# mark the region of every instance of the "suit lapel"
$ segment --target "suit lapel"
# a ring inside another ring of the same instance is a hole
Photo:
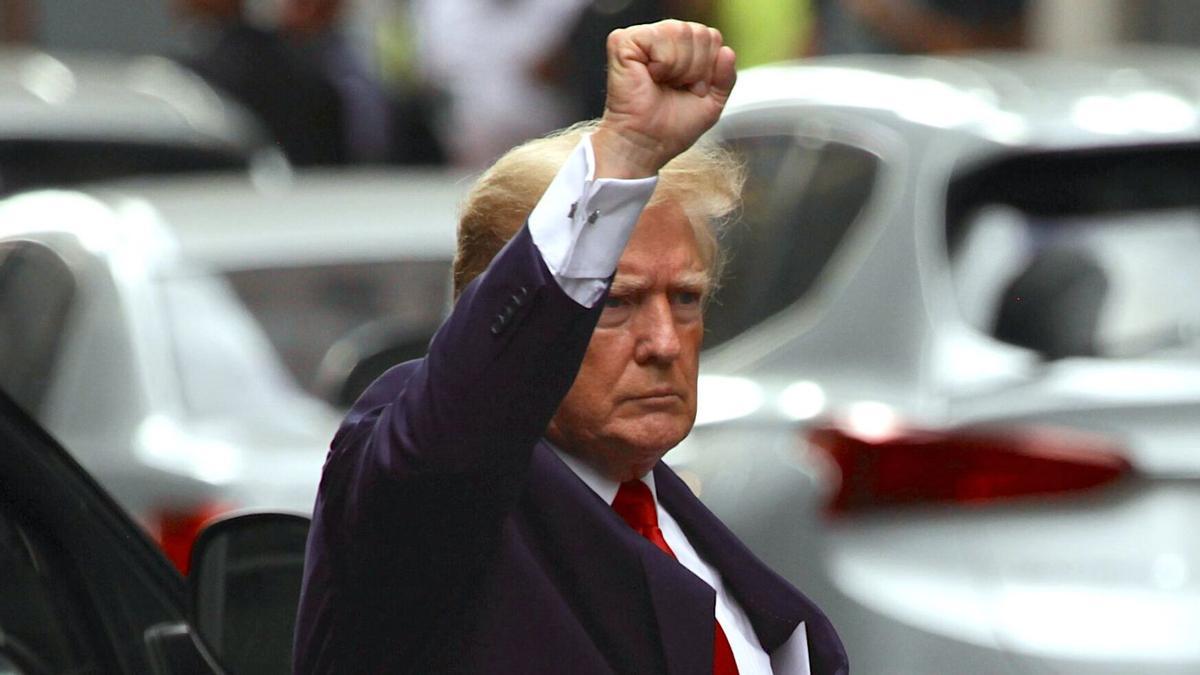
[[[645,543],[641,555],[664,654],[668,673],[678,675],[713,672],[713,644],[715,628],[715,591],[672,558],[635,533]]]
[[[662,653],[656,647],[658,641],[645,638],[657,632],[636,539],[638,535],[630,530],[627,536],[614,525],[620,522],[614,512],[543,444],[539,443],[532,453],[529,478],[517,519],[518,527],[527,530],[526,539],[555,585],[614,670],[619,673],[645,672],[664,673]]]
[[[654,469],[656,490],[659,499],[677,521],[694,547],[719,573],[726,586],[745,611],[764,650],[769,653],[786,641],[803,618],[804,599],[794,588],[759,561],[729,530],[696,499],[687,486],[661,461]]]
[[[817,606],[763,563],[698,500],[687,486],[663,463],[659,461],[654,470],[657,496],[682,528],[695,549],[718,571],[727,587],[745,611],[764,650],[772,655],[791,638],[798,625],[803,621],[811,672],[815,675],[847,673],[846,654],[836,630]]]
[[[546,445],[539,443],[532,454],[528,486],[517,519],[518,527],[527,531],[527,540],[548,573],[615,671],[680,675],[711,671],[715,593],[709,586],[627,526],[613,510],[588,488]]]

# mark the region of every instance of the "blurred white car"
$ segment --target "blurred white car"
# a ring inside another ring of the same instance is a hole
[[[1200,58],[1191,52],[1141,52],[1074,61],[1003,55],[951,58],[849,58],[777,65],[744,72],[716,135],[744,156],[749,172],[744,221],[726,237],[733,254],[727,282],[710,307],[697,428],[667,459],[692,481],[704,499],[750,546],[827,610],[844,638],[855,673],[1200,673],[1200,482]]]
[[[214,90],[194,73],[162,57],[87,53],[53,54],[34,49],[9,47],[0,50],[0,193],[133,175],[257,168],[264,171],[285,171],[288,164],[250,113]]]
[[[181,563],[200,524],[211,515],[232,508],[250,507],[309,512],[325,452],[340,419],[334,409],[299,387],[234,287],[259,304],[266,324],[303,353],[328,349],[341,329],[381,314],[433,329],[446,307],[458,185],[453,179],[397,172],[301,175],[283,183],[254,183],[244,175],[113,184],[77,190],[28,192],[0,202],[0,386],[51,431]]]

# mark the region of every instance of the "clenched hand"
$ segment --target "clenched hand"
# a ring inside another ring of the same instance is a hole
[[[717,121],[735,83],[734,51],[723,43],[719,31],[697,23],[669,20],[612,31],[607,42],[608,68],[606,108],[600,126],[591,138],[596,154],[596,177],[633,178],[653,175],[671,159],[688,148]]]

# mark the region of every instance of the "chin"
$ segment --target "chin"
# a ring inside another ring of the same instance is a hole
[[[674,418],[668,423],[649,426],[643,426],[625,437],[625,443],[633,452],[642,457],[652,457],[656,460],[680,443],[690,431],[692,425],[690,419],[685,421]]]

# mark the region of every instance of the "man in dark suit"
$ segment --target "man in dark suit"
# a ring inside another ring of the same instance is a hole
[[[517,148],[481,177],[463,212],[455,277],[459,300],[424,358],[387,371],[355,404],[332,443],[315,508],[297,628],[295,667],[297,673],[847,673],[845,653],[832,626],[815,606],[755,558],[659,459],[692,429],[705,297],[715,282],[719,259],[709,218],[731,210],[740,181],[735,164],[713,147],[692,147],[720,115],[734,82],[734,55],[714,29],[672,21],[615,31],[609,38],[608,104],[601,121]]]

